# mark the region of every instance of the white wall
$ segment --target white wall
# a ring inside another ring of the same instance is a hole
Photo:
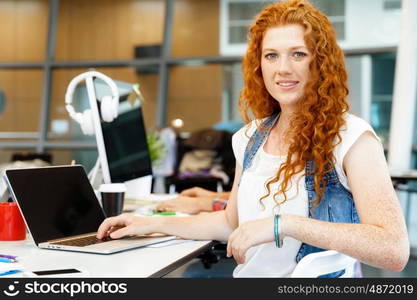
[[[348,101],[350,105],[350,112],[370,122],[371,91],[372,73],[372,60],[370,55],[354,55],[346,57],[346,65],[348,72],[348,80],[349,92]]]
[[[376,48],[397,46],[399,34],[401,10],[384,10],[384,0],[346,0],[345,8],[346,16],[346,40],[339,43],[343,49],[359,49]]]

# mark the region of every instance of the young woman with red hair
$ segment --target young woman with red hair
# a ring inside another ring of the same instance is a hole
[[[347,77],[343,53],[337,44],[334,30],[327,17],[306,1],[294,0],[275,3],[265,8],[256,18],[249,31],[248,49],[243,61],[244,85],[240,99],[240,106],[248,124],[232,137],[236,161],[235,179],[226,210],[187,218],[151,218],[123,215],[106,219],[99,228],[98,239],[110,234],[113,239],[127,235],[159,232],[184,238],[227,241],[227,256],[233,256],[238,264],[233,275],[237,277],[282,277],[291,275],[298,261],[310,253],[331,249],[348,255],[375,267],[397,271],[403,270],[409,258],[409,241],[401,208],[390,179],[381,143],[370,125],[363,120],[348,113],[347,94]],[[342,270],[324,276],[337,277],[343,274]],[[249,123],[251,115],[255,119]]]

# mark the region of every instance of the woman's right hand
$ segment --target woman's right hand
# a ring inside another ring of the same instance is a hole
[[[123,214],[105,219],[99,227],[97,234],[97,238],[100,239],[110,236],[112,239],[116,239],[121,238],[125,236],[132,235],[142,235],[149,234],[157,232],[156,230],[157,226],[163,218],[140,217],[127,214]]]

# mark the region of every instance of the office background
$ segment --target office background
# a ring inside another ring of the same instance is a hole
[[[242,83],[240,61],[245,50],[246,30],[252,19],[262,7],[272,1],[250,0],[18,0],[0,0],[0,7],[0,108],[0,163],[9,162],[14,153],[51,153],[54,164],[67,164],[73,159],[91,169],[97,155],[94,138],[82,135],[79,125],[70,120],[64,106],[64,94],[69,81],[76,75],[92,68],[104,73],[117,80],[139,84],[145,99],[143,109],[146,127],[149,131],[169,125],[175,119],[183,119],[184,125],[180,130],[185,133],[211,127],[216,123],[241,120],[237,109],[237,100]],[[336,28],[340,45],[345,52],[349,74],[350,96],[351,111],[369,121],[382,139],[388,156],[396,59],[399,42],[402,0],[311,0],[328,15]],[[411,197],[409,232],[412,243],[417,244],[417,196],[415,192]],[[417,169],[417,131],[414,127],[409,168]],[[400,200],[405,209],[407,194],[399,191]],[[86,107],[87,103],[78,103],[78,107]],[[414,111],[414,125],[417,119]]]

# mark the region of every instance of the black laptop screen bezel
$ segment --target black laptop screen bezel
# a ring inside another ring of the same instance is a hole
[[[10,169],[5,171],[5,178],[13,199],[18,205],[27,227],[37,245],[52,240],[87,233],[96,232],[100,224],[104,221],[105,217],[104,213],[90,183],[83,167],[79,165],[73,166],[65,166],[19,169]]]

